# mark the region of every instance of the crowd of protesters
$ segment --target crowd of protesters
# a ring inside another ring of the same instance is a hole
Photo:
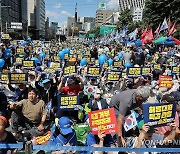
[[[180,46],[159,46],[149,45],[141,47],[133,46],[127,47],[126,45],[113,42],[108,43],[90,42],[73,43],[67,42],[54,42],[32,41],[28,40],[23,43],[19,43],[15,41],[11,41],[2,42],[0,48],[0,58],[4,60],[4,65],[0,68],[3,75],[5,69],[12,73],[24,73],[28,74],[28,81],[18,84],[13,84],[9,78],[5,83],[1,81],[0,90],[0,143],[14,143],[23,142],[26,140],[34,140],[35,137],[44,135],[51,130],[51,136],[46,145],[67,146],[77,146],[110,147],[147,148],[154,147],[152,148],[166,147],[180,147],[180,145],[173,145],[169,141],[180,140],[179,120],[180,110],[180,90],[179,86],[180,82],[180,72],[173,72],[172,67],[180,67]],[[142,105],[146,103],[172,103],[176,102],[176,115],[173,121],[165,126],[153,128],[144,122]],[[118,134],[106,134],[100,130],[96,136],[91,132],[89,127],[88,112],[93,111],[102,110],[109,108],[114,108],[116,118],[118,126]],[[108,81],[106,75],[107,71],[112,70],[124,72],[130,67],[151,67],[151,73],[145,76],[143,75],[136,77],[129,77],[127,73],[116,82]],[[80,98],[78,109],[69,111],[64,109],[60,109],[58,105],[58,95],[78,95]],[[131,112],[135,112],[138,123],[136,127],[126,132],[123,127],[123,120],[125,116],[131,114]],[[163,88],[159,86],[159,75],[172,76],[172,88]],[[105,63],[100,65],[99,58],[101,54],[105,54],[108,64],[108,59],[115,61],[122,61],[122,65],[114,67],[113,66],[105,67]],[[21,64],[16,61],[19,57],[25,60],[32,60],[35,56],[35,68],[27,69]],[[89,66],[93,66],[102,67],[99,76],[88,76],[87,71]],[[70,76],[64,75],[63,68],[67,66],[76,66],[78,72]],[[60,67],[52,72],[45,72],[45,69],[50,68],[53,63],[61,63]],[[93,94],[86,93],[85,86],[98,86]],[[62,58],[58,53],[63,50],[69,50],[68,59]],[[164,144],[145,144],[147,139],[149,141],[158,140],[162,140]],[[81,61],[85,55],[92,59],[84,65]],[[24,49],[24,53],[18,53],[16,49],[20,47]],[[6,153],[10,149],[0,149],[1,153]],[[58,151],[54,150],[53,153],[63,153],[66,151]],[[156,64],[160,65],[159,69],[152,67]],[[11,153],[17,153],[17,149],[13,149]],[[10,55],[5,54],[8,49],[10,51]],[[74,153],[72,150],[67,152]],[[43,58],[41,53],[45,54]],[[59,56],[60,58],[54,59]]]

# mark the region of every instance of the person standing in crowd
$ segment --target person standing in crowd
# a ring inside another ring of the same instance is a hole
[[[125,141],[123,135],[123,131],[122,127],[123,123],[123,119],[126,115],[126,113],[132,109],[139,107],[143,104],[142,103],[146,101],[150,95],[150,88],[148,87],[138,87],[137,89],[133,89],[124,91],[117,94],[113,96],[109,105],[115,109],[116,119],[117,117],[118,129],[118,139],[120,140],[120,144],[124,147],[125,145]]]

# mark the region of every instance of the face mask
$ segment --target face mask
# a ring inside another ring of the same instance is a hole
[[[97,99],[101,98],[100,97],[100,94],[94,94],[94,98]]]

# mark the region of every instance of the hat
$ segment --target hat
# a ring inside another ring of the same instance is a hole
[[[50,82],[50,80],[48,79],[46,79],[42,81],[42,85],[43,84]]]
[[[72,127],[71,129],[70,119],[67,117],[61,117],[58,122],[58,125],[62,133],[62,134],[66,135],[70,133],[72,133]]]
[[[35,76],[35,72],[33,71],[31,71],[27,74]]]
[[[144,120],[142,120],[138,122],[138,129],[140,129],[141,130],[144,124]],[[154,128],[152,127],[151,126],[147,133],[153,133],[154,132]]]
[[[7,126],[7,120],[4,116],[0,115],[0,119],[4,121]]]

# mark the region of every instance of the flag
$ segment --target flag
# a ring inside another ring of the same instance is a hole
[[[171,26],[170,16],[168,19],[168,30],[170,30]]]
[[[159,32],[163,31],[164,30],[168,29],[168,26],[166,18],[164,18],[164,20],[160,28]]]
[[[159,33],[160,25],[162,24],[159,24],[159,25],[154,33],[157,34]]]
[[[169,36],[173,34],[177,31],[177,26],[175,22],[169,31],[168,33],[168,37]]]
[[[152,31],[152,29],[151,29],[148,31],[144,32],[141,36],[142,45],[147,44],[149,44],[153,42],[154,38]],[[143,36],[142,37],[142,35],[143,35]]]
[[[136,125],[137,127],[137,124],[136,117],[134,113],[131,113],[131,114],[125,117],[124,120],[124,125],[123,125],[126,132],[135,127]]]
[[[130,39],[131,41],[131,39],[135,40],[136,39],[137,31],[138,33],[138,28],[137,28],[132,32],[128,34],[128,35]]]

